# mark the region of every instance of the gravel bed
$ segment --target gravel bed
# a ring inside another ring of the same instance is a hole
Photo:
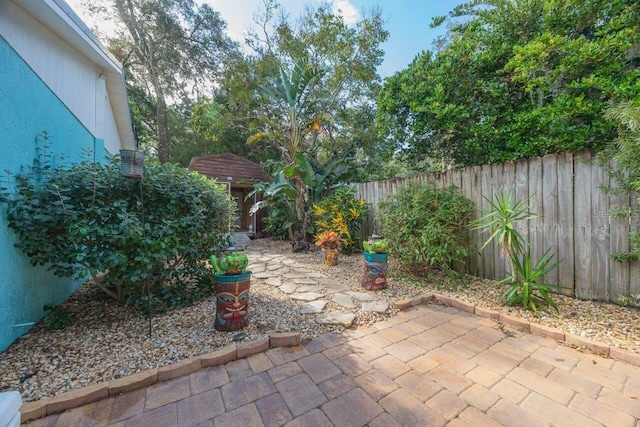
[[[0,354],[0,391],[19,390],[25,402],[37,400],[70,390],[118,378],[216,350],[235,341],[255,340],[276,332],[298,331],[304,340],[332,330],[339,331],[344,328],[336,325],[320,325],[315,322],[316,314],[300,315],[300,306],[278,287],[268,284],[266,280],[252,277],[249,325],[240,333],[220,333],[213,328],[216,298],[212,295],[190,307],[158,315],[152,319],[152,333],[150,338],[148,320],[144,314],[116,303],[91,286],[83,285],[61,307],[74,315],[74,321],[61,330],[48,331],[42,322]],[[539,317],[514,307],[502,307],[500,296],[502,290],[491,282],[468,277],[454,279],[436,272],[423,278],[412,278],[392,272],[388,288],[371,294],[380,300],[394,301],[433,291],[456,297],[483,307],[494,309],[608,344],[640,353],[640,310],[609,304],[578,300],[563,296],[554,297],[560,308],[560,316],[541,313]],[[291,272],[315,276],[323,275],[348,286],[352,291],[366,292],[360,285],[363,267],[361,254],[341,255],[338,265],[330,267],[324,265],[321,254],[315,247],[307,253],[291,253],[289,243],[259,239],[246,248],[250,260],[270,258],[286,266]],[[356,317],[353,326],[367,326],[396,314],[395,308],[384,313],[362,312],[358,303],[354,308],[346,308],[331,302],[331,296],[323,289],[324,299],[329,301],[324,311],[352,312]],[[269,265],[267,261],[253,263],[256,270]]]

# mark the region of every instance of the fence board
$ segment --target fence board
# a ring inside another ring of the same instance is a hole
[[[558,259],[557,249],[558,245],[557,222],[558,224],[557,213],[558,190],[557,171],[557,158],[555,154],[550,154],[543,157],[542,161],[543,169],[542,173],[543,197],[542,205],[544,214],[542,218],[543,236],[544,245],[543,250],[545,251],[549,250],[553,255],[551,263],[556,263]],[[544,277],[544,283],[554,284],[558,284],[558,270],[554,269]]]
[[[529,164],[527,160],[521,160],[516,163],[515,168],[516,177],[515,178],[515,202],[524,201],[529,198],[529,184],[528,180],[529,172]],[[516,230],[521,234],[525,241],[529,241],[529,227],[527,221],[520,221],[515,224]]]
[[[575,159],[574,167],[575,175],[574,210],[575,227],[574,238],[574,244],[576,261],[575,270],[575,293],[577,297],[584,299],[592,299],[592,294],[591,290],[592,282],[591,255],[591,246],[592,228],[591,221],[592,217],[591,212],[591,194],[592,190],[591,181],[591,166],[588,164],[591,158],[590,152],[581,152]]]
[[[609,300],[616,301],[619,295],[630,295],[630,263],[626,262],[616,262],[612,260],[610,264],[610,273]],[[610,244],[609,253],[612,254],[628,252],[630,248],[629,236],[630,230],[630,218],[626,217],[622,217],[610,216]],[[609,199],[610,205],[610,210],[613,211],[629,206],[631,200],[628,194],[612,194]],[[616,168],[615,162],[611,162],[609,167]],[[610,184],[615,187],[615,182]]]
[[[492,200],[495,200],[495,195],[499,195],[502,190],[503,192],[505,187],[504,180],[504,168],[502,164],[491,164],[492,184],[490,187],[490,192],[484,195]],[[491,277],[498,278],[502,278],[506,276],[506,271],[511,269],[505,269],[505,265],[506,257],[502,255],[501,251],[494,251],[494,269]],[[490,244],[495,246],[495,241]]]
[[[609,279],[609,268],[611,260],[609,251],[610,247],[609,216],[609,197],[600,190],[601,187],[608,186],[609,180],[608,176],[602,168],[596,165],[591,165],[592,177],[592,184],[591,188],[592,200],[591,204],[593,216],[592,221],[592,235],[591,254],[592,282],[591,286],[592,298],[599,299],[608,299],[609,295],[609,286],[600,286],[601,283],[606,283]]]
[[[544,235],[543,224],[544,208],[543,203],[542,168],[542,159],[539,158],[529,159],[529,205],[531,210],[536,216],[528,221],[529,229],[529,249],[531,257],[533,263],[537,262],[542,256],[544,252]]]
[[[640,261],[635,261],[630,263],[630,273],[629,294],[636,295],[640,294]],[[640,232],[640,214],[634,213],[630,219],[630,230],[632,233],[636,233]],[[637,206],[638,204],[636,197],[630,197],[632,206]]]
[[[494,273],[494,258],[496,257],[496,253],[492,249],[492,245],[488,244],[482,251],[484,275],[483,277],[488,278],[497,277]],[[489,167],[480,168],[481,180],[481,194],[487,196],[492,193],[492,173],[490,165]],[[481,199],[481,205],[486,212],[490,207],[486,199]],[[491,234],[488,230],[482,233],[482,242],[485,242],[489,238]]]
[[[471,183],[472,201],[476,207],[476,218],[480,218],[482,214],[481,207],[483,202],[482,195],[482,180],[481,169],[478,165],[471,169],[472,175]],[[482,234],[477,229],[474,234],[475,238],[474,239],[475,243],[474,260],[475,268],[473,274],[474,274],[480,277],[486,277],[484,267],[483,256],[481,248],[483,244]]]
[[[537,261],[547,248],[555,249],[561,262],[557,270],[545,279],[558,282],[566,293],[574,292],[577,298],[615,300],[619,294],[640,294],[640,262],[621,264],[613,263],[610,259],[611,254],[627,250],[630,231],[640,231],[640,218],[636,215],[629,220],[610,218],[609,210],[627,202],[636,203],[628,197],[604,195],[598,187],[607,183],[608,177],[605,171],[590,164],[591,154],[586,151],[575,155],[568,153],[519,161],[515,163],[444,171],[437,174],[422,174],[405,178],[357,185],[357,195],[372,205],[365,224],[361,228],[361,239],[369,235],[377,228],[378,203],[389,194],[393,194],[411,183],[421,184],[430,181],[441,189],[453,184],[460,188],[463,195],[471,200],[476,207],[474,218],[482,216],[481,208],[489,206],[483,195],[491,200],[502,190],[514,189],[516,202],[529,199],[530,212],[539,214],[538,218],[516,224],[516,228],[530,242],[533,261]],[[470,248],[465,270],[480,277],[501,279],[508,270],[499,256],[499,248],[492,244],[480,251],[481,246],[491,233],[470,232]]]
[[[558,267],[559,283],[562,288],[562,293],[571,295],[574,291],[575,263],[574,244],[573,246],[574,238],[573,234],[574,228],[574,205],[573,201],[574,181],[574,176],[573,155],[570,153],[564,153],[559,157],[558,174],[558,214],[557,219],[558,241],[558,257],[561,261]]]

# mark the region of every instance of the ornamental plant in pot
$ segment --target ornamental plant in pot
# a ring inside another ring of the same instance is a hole
[[[247,270],[248,262],[248,256],[238,247],[229,247],[218,256],[212,255],[210,260],[215,272],[216,292],[216,313],[214,326],[216,330],[224,332],[236,331],[244,328],[247,324],[247,317],[249,306],[250,277],[252,272]]]
[[[368,240],[363,242],[364,254],[364,270],[362,282],[362,286],[368,290],[377,290],[385,288],[387,284],[386,279],[386,273],[388,269],[388,255],[389,241],[383,237],[374,233]]]
[[[315,244],[321,248],[327,266],[331,266],[336,265],[343,241],[343,239],[334,231],[330,230],[326,230],[317,234],[315,238]]]

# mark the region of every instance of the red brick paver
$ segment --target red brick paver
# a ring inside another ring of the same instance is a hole
[[[439,305],[411,306],[396,316],[369,328],[347,330],[344,334],[332,332],[301,343],[297,335],[281,334],[272,339],[240,344],[184,362],[23,406],[26,415],[32,418],[49,414],[30,423],[31,427],[80,425],[103,426],[220,426],[239,425],[262,426],[464,426],[542,426],[560,425],[640,427],[640,367],[635,353],[611,350],[609,355],[623,355],[618,360],[570,348],[555,341],[565,334],[531,324],[531,334],[519,331],[489,318],[493,313],[476,309],[472,315],[469,307],[454,303],[466,311]],[[584,341],[584,346],[606,355],[605,346]]]

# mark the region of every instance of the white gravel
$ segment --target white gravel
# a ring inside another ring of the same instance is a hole
[[[62,307],[75,316],[73,323],[59,331],[48,331],[41,322],[0,355],[0,391],[19,390],[25,402],[37,400],[77,388],[117,378],[216,350],[231,343],[233,338],[252,340],[277,332],[298,331],[304,340],[331,330],[342,330],[343,326],[318,324],[315,319],[322,313],[300,314],[301,306],[310,303],[292,301],[290,293],[316,292],[322,296],[314,301],[325,301],[323,313],[343,313],[355,316],[354,325],[369,325],[397,313],[392,307],[381,313],[371,307],[432,291],[456,297],[484,307],[502,311],[604,343],[640,352],[640,313],[637,309],[555,296],[561,310],[560,316],[543,314],[538,318],[517,308],[503,307],[500,298],[501,290],[490,282],[471,278],[452,280],[445,275],[434,273],[419,279],[392,274],[387,288],[377,292],[368,292],[361,287],[363,264],[361,254],[342,255],[337,266],[324,266],[321,253],[314,248],[308,253],[291,253],[289,243],[262,239],[252,243],[247,249],[253,273],[251,287],[250,320],[242,334],[217,332],[214,328],[215,299],[213,295],[193,306],[160,315],[152,319],[152,337],[148,332],[148,321],[144,314],[119,305],[92,287],[83,285]],[[347,295],[353,304],[339,304]]]

